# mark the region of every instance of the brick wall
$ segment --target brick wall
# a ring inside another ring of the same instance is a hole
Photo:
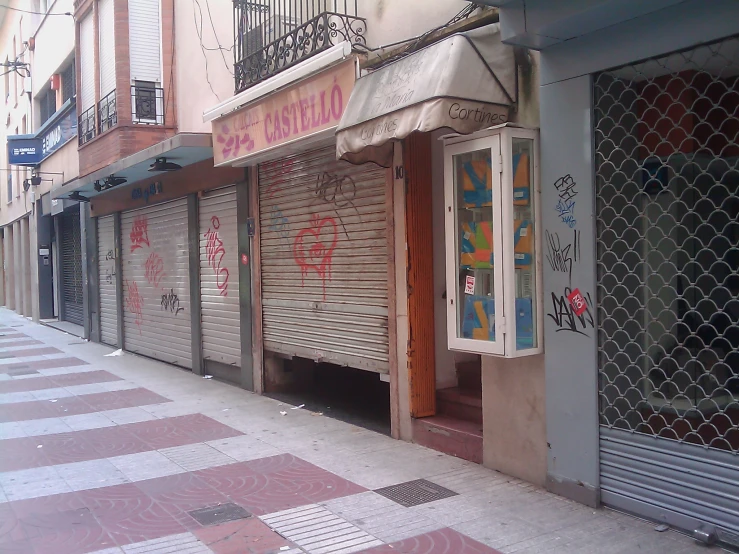
[[[114,0],[116,65],[116,100],[118,124],[108,131],[79,147],[80,177],[103,168],[121,159],[169,138],[177,133],[176,110],[176,97],[174,87],[174,0],[161,0],[161,15],[162,59],[165,120],[165,126],[152,126],[136,125],[132,123],[132,110],[128,13],[128,0]],[[92,8],[96,11],[97,0],[81,0],[75,3],[75,17],[77,21]],[[99,100],[99,68],[96,68],[96,104]],[[79,39],[77,39],[76,60],[79,69]],[[97,54],[98,35],[96,17],[96,60],[100,60]],[[78,70],[78,91],[80,86]]]

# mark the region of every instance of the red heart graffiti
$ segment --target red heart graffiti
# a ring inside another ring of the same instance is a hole
[[[338,230],[334,219],[330,217],[322,218],[315,213],[312,217],[310,227],[302,230],[298,233],[293,246],[293,253],[295,261],[301,269],[302,286],[309,270],[315,271],[323,281],[323,300],[326,301],[326,281],[331,279],[332,256],[338,241]],[[329,247],[321,238],[321,233],[325,226],[327,234],[332,235]],[[305,238],[309,238],[307,247]]]

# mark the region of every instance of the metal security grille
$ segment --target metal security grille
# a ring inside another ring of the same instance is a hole
[[[121,213],[121,253],[122,259],[124,349],[192,369],[192,343],[189,266],[188,217],[187,198]]]
[[[200,199],[199,214],[201,305],[202,337],[203,358],[207,361],[214,361],[236,367],[241,367],[240,306],[238,265],[238,232],[236,187],[232,186],[204,194]]]
[[[83,286],[80,218],[79,211],[75,209],[71,213],[66,213],[60,218],[61,252],[62,301],[64,305],[64,320],[79,325],[84,325],[83,306]]]
[[[680,515],[679,526],[689,526],[692,518],[739,530],[739,383],[739,42],[734,38],[607,71],[594,76],[596,163],[598,304],[601,447],[601,482],[604,502],[628,507],[628,499],[638,499]]]
[[[269,351],[384,373],[389,372],[388,292],[388,244],[386,189],[386,171],[371,163],[358,166],[336,161],[335,146],[259,165],[260,252],[261,256],[264,348]]]
[[[101,342],[113,346],[118,346],[118,322],[117,315],[118,307],[117,294],[116,261],[117,254],[115,244],[115,220],[113,215],[97,218],[99,287],[100,306],[99,310],[100,318]]]

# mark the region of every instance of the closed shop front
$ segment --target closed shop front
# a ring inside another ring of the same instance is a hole
[[[117,254],[115,243],[115,219],[113,215],[97,218],[98,248],[99,294],[100,302],[100,309],[99,307],[101,342],[113,346],[118,346],[118,324],[117,313],[118,307],[116,279],[116,258]]]
[[[214,363],[227,365],[238,369],[241,365],[240,310],[238,259],[237,195],[235,185],[202,194],[199,205],[199,226],[202,344],[203,358],[207,369]]]
[[[187,198],[176,200],[121,213],[121,222],[124,346],[127,350],[187,368],[192,368],[191,319],[188,240],[188,213]]]
[[[61,273],[61,289],[62,319],[81,326],[84,325],[83,293],[82,251],[79,207],[75,207],[59,216],[59,246]]]
[[[731,39],[606,71],[594,76],[598,300],[598,326],[601,496],[605,504],[739,545],[739,276],[739,194],[737,130],[737,39]]]
[[[337,161],[335,143],[324,148],[308,151],[259,166],[259,203],[264,347],[267,351],[383,373],[389,372],[388,301],[388,229],[386,170],[374,164],[354,165]]]

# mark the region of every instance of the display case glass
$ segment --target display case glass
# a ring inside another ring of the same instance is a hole
[[[538,257],[539,235],[536,206],[538,195],[537,181],[538,175],[536,133],[519,129],[504,129],[474,137],[447,139],[445,143],[445,183],[447,262],[447,303],[449,345],[451,349],[510,357],[541,352],[541,305],[539,298],[541,271]]]

